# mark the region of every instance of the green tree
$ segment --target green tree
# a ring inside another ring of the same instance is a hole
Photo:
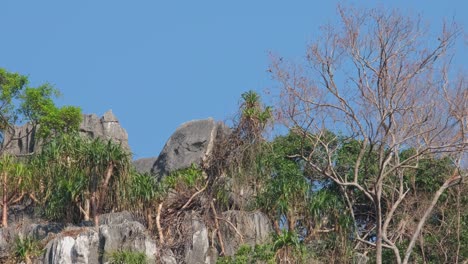
[[[49,84],[43,84],[37,87],[32,87],[28,86],[28,77],[16,73],[12,73],[0,67],[0,133],[2,141],[2,153],[15,139],[14,126],[21,122],[28,122],[38,129],[38,134],[40,138],[45,139],[53,135],[60,133],[68,133],[77,131],[81,120],[81,110],[77,107],[69,106],[57,107],[53,101],[53,98],[59,95],[59,91]]]

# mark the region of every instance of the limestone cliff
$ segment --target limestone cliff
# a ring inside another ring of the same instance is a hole
[[[128,139],[128,135],[125,129],[122,128],[118,120],[110,109],[101,118],[94,114],[84,114],[79,130],[81,134],[89,136],[92,138],[101,138],[105,140],[110,139],[120,144],[125,148],[129,150]],[[13,131],[9,133],[5,133],[4,139],[1,148],[4,152],[16,155],[25,155],[36,152],[40,147],[40,142],[38,142],[36,135],[37,128],[28,123],[22,126],[16,126]]]

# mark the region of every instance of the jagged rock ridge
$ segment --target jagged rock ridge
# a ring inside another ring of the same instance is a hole
[[[125,129],[122,128],[118,120],[112,112],[112,110],[108,110],[101,118],[94,114],[83,114],[83,118],[79,130],[81,134],[89,136],[92,138],[101,138],[105,140],[110,139],[120,144],[126,149],[130,150],[128,142],[128,135]],[[15,126],[13,133],[5,133],[3,143],[1,148],[4,152],[15,155],[25,155],[33,153],[39,150],[40,144],[36,137],[36,132],[37,128],[28,123],[22,126]]]

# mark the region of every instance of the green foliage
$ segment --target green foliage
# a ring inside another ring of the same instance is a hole
[[[29,192],[30,193],[35,189],[34,178],[31,171],[30,166],[22,162],[15,157],[7,154],[0,155],[0,178],[1,184],[0,193],[2,198],[0,204],[3,208],[2,226],[7,227],[8,225],[8,207],[14,204],[21,202],[25,194]]]
[[[173,172],[169,175],[165,177],[160,181],[153,175],[145,173],[141,174],[134,171],[129,175],[128,181],[124,185],[124,196],[127,203],[126,207],[136,211],[142,211],[150,208],[165,198],[169,191],[173,190],[177,192],[181,192],[197,188],[201,188],[205,181],[203,175],[203,171],[193,164],[191,167]]]
[[[7,132],[7,129],[12,127],[19,121],[28,121],[35,125],[39,125],[39,130],[38,137],[45,139],[50,136],[57,134],[75,132],[77,131],[82,118],[80,109],[76,107],[66,106],[59,108],[54,104],[53,99],[59,95],[58,91],[50,84],[44,84],[37,87],[28,87],[28,78],[16,73],[11,73],[0,67],[0,102],[2,106],[0,108],[0,130],[3,134]]]
[[[127,182],[130,169],[130,154],[118,144],[100,139],[91,139],[75,135],[69,135],[65,134],[57,137],[46,144],[40,154],[36,156],[32,162],[36,168],[37,175],[41,180],[43,191],[39,193],[39,198],[44,202],[46,216],[51,219],[63,219],[74,222],[80,221],[93,192],[100,192],[102,209],[106,211],[119,206],[119,202],[125,195],[125,189],[122,185]],[[108,185],[103,186],[107,173],[110,173]]]
[[[142,174],[134,172],[130,177],[130,184],[127,186],[129,187],[127,192],[129,197],[129,201],[134,205],[142,203],[144,204],[151,203],[153,199],[157,197],[158,192],[157,191],[157,187],[156,177],[147,173]]]
[[[112,264],[144,264],[148,263],[147,257],[145,253],[144,252],[126,251],[123,250],[119,251],[113,252],[109,254],[109,263]]]
[[[1,115],[0,122],[0,130],[3,132],[10,126],[16,122],[18,118],[18,110],[16,107],[15,102],[18,98],[22,91],[28,83],[27,77],[16,73],[11,73],[4,69],[0,67],[0,100],[1,104],[0,111]]]
[[[296,249],[300,251],[302,246],[302,243],[297,233],[289,231],[284,231],[279,234],[275,234],[273,240],[274,240],[273,245],[275,249],[279,249],[284,247],[287,246],[291,246]]]
[[[7,182],[2,183],[12,188],[6,191],[8,192],[20,192],[26,190],[32,186],[32,176],[30,168],[27,164],[8,154],[0,155],[0,171],[4,177],[6,177]],[[12,196],[10,193],[8,196]]]
[[[23,262],[29,263],[31,259],[39,256],[43,253],[42,246],[39,240],[37,240],[31,237],[21,238],[22,237],[17,237],[14,242],[13,249],[13,255],[18,263]]]
[[[286,259],[290,261],[294,259],[294,263],[306,263],[311,260],[312,256],[308,253],[304,244],[300,239],[297,233],[293,232],[285,231],[278,235],[274,235],[272,243],[260,244],[254,246],[246,245],[241,245],[233,256],[226,256],[218,258],[217,264],[233,264],[256,263],[262,263],[269,264],[278,263],[280,257],[282,261]]]
[[[248,141],[251,143],[261,140],[263,131],[266,125],[271,121],[272,117],[272,108],[269,106],[265,106],[262,104],[260,96],[256,92],[252,91],[247,91],[241,95],[242,101],[240,108],[240,114],[241,114],[239,122],[237,125],[237,131],[243,139]]]
[[[203,175],[203,171],[194,164],[192,164],[189,168],[178,170],[163,178],[160,186],[160,190],[163,191],[170,189],[175,189],[183,187],[188,188],[200,187],[204,180]]]
[[[249,245],[241,245],[237,251],[234,256],[226,256],[218,258],[216,264],[236,264],[255,263],[259,263],[272,264],[276,263],[275,258],[275,252],[272,244],[264,244],[262,245],[257,245],[253,247]]]

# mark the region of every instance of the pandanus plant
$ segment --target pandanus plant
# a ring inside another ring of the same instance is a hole
[[[5,154],[0,157],[0,168],[2,188],[1,189],[1,199],[0,204],[2,207],[2,226],[7,228],[8,224],[8,210],[9,206],[13,205],[21,201],[29,187],[31,180],[31,173],[27,165],[21,162],[14,157],[6,154]]]
[[[68,212],[63,211],[71,205],[77,208],[85,221],[92,219],[97,226],[100,213],[113,206],[109,202],[113,202],[118,195],[118,188],[109,189],[113,184],[117,185],[120,181],[128,175],[130,166],[130,153],[118,144],[111,141],[105,141],[101,139],[91,139],[78,136],[67,135],[56,138],[47,145],[39,157],[37,162],[43,166],[41,170],[42,174],[43,184],[47,190],[43,197],[46,204],[46,213],[53,218],[57,218]],[[76,217],[72,214],[71,218],[76,221]]]

